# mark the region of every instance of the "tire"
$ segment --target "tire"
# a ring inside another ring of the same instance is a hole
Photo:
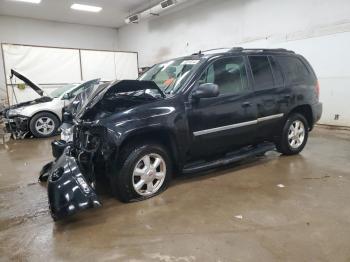
[[[53,136],[56,134],[60,124],[60,119],[59,121],[58,117],[51,113],[47,112],[40,112],[42,113],[38,113],[31,118],[29,125],[30,131],[33,135],[34,137],[41,138],[45,138]]]
[[[172,164],[167,150],[161,145],[154,143],[145,143],[141,144],[135,144],[127,146],[121,153],[118,159],[118,163],[110,178],[112,193],[123,202],[130,202],[144,200],[155,196],[164,191],[167,187],[171,178],[172,170]],[[152,167],[155,163],[156,158],[161,161],[159,165],[156,169]],[[150,164],[148,169],[146,165],[148,155]],[[152,191],[150,186],[151,182],[154,190]],[[164,173],[164,178],[160,175]],[[158,175],[161,179],[157,179]]]
[[[288,118],[285,123],[280,137],[278,142],[276,142],[276,147],[279,152],[285,155],[292,155],[299,154],[304,148],[306,144],[308,139],[309,127],[307,121],[303,115],[296,113],[292,113]]]

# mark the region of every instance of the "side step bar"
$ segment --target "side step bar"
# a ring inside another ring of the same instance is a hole
[[[250,157],[265,153],[265,152],[275,150],[275,145],[272,143],[268,143],[266,142],[253,147],[253,146],[248,147],[228,154],[223,158],[219,159],[209,162],[192,163],[185,166],[182,172],[185,174],[199,172],[218,167],[230,164],[244,159]]]

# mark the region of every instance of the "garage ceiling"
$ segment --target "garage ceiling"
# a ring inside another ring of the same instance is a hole
[[[156,3],[161,1],[147,0],[42,0],[40,4],[34,4],[14,1],[12,0],[0,0],[0,15],[7,15],[21,17],[55,21],[100,26],[115,27],[119,27],[124,24],[125,17],[131,14],[131,12],[139,11],[147,8]],[[83,12],[70,9],[70,6],[74,3],[99,6],[103,8],[102,12],[97,13]]]

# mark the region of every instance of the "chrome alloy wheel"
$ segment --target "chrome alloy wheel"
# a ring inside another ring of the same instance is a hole
[[[41,117],[36,121],[35,126],[36,131],[42,135],[49,135],[54,131],[55,127],[55,125],[54,120],[48,117]]]
[[[152,153],[144,156],[139,160],[135,166],[133,173],[132,180],[133,185],[134,189],[139,195],[144,196],[149,196],[154,194],[160,189],[163,184],[165,180],[166,174],[166,164],[164,160],[161,156],[157,154]]]
[[[295,120],[291,125],[289,129],[288,136],[288,142],[290,146],[294,149],[296,149],[300,147],[303,143],[305,138],[305,127],[302,121],[298,120]]]

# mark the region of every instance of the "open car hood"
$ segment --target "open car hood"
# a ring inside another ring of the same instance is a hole
[[[133,80],[132,80],[123,80],[119,81],[115,81],[109,85],[108,89],[112,92],[129,92],[142,90],[153,89],[159,91],[160,94],[164,97],[165,97],[164,93],[162,91],[156,84],[154,81]]]
[[[162,98],[165,98],[166,96],[161,89],[157,86],[155,82],[151,81],[129,80],[124,80],[118,81],[118,80],[111,83],[106,87],[100,89],[93,93],[89,98],[81,109],[77,112],[76,116],[79,120],[85,113],[87,111],[91,109],[106,96],[110,94],[126,93],[144,90],[156,90]]]
[[[44,96],[44,91],[37,85],[29,79],[23,75],[13,69],[11,69],[11,74],[10,78],[12,79],[14,75],[15,76],[21,80],[26,84],[32,88],[35,92],[41,96]]]

